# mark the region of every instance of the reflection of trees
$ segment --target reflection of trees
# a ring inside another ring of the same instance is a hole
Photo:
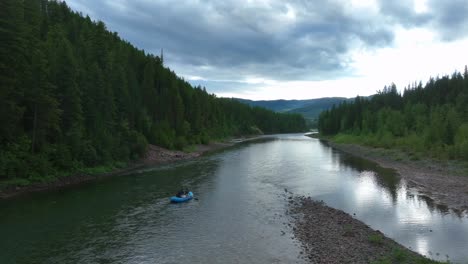
[[[425,195],[416,195],[416,196],[419,201],[423,201],[427,204],[428,208],[431,212],[434,212],[436,210],[443,214],[448,214],[449,212],[449,208],[445,205],[438,204],[431,198]],[[455,211],[454,211],[459,217],[461,216],[459,212]],[[415,195],[411,195],[410,197],[414,196]]]
[[[18,253],[18,263],[29,263],[37,260],[37,263],[111,263],[126,260],[129,247],[143,239],[147,239],[149,234],[155,230],[161,230],[161,226],[169,226],[175,218],[181,219],[181,215],[168,201],[168,197],[184,186],[197,190],[202,186],[206,185],[214,175],[219,166],[219,162],[214,159],[200,159],[195,162],[185,162],[147,169],[146,171],[131,173],[126,176],[114,177],[95,182],[62,192],[40,194],[34,203],[18,201],[17,208],[28,208],[28,217],[24,219],[23,225],[34,231],[25,235],[28,244],[32,245],[32,249],[26,248],[15,252],[27,252],[23,254]],[[47,211],[47,224],[45,225],[40,216]],[[16,210],[15,214],[23,215],[23,212]],[[20,245],[24,242],[16,242]]]
[[[354,156],[332,148],[329,145],[326,141],[320,141],[324,151],[328,150],[333,161],[333,163],[337,163],[345,169],[351,169],[359,171],[357,172],[370,171],[375,172],[375,177],[374,178],[378,185],[380,186],[390,194],[393,203],[396,204],[398,197],[397,192],[401,187],[401,177],[394,169],[384,168],[380,166],[376,163],[359,157]],[[432,212],[436,210],[442,214],[446,214],[450,213],[450,209],[446,205],[438,204],[430,197],[423,195],[418,195],[408,194],[407,199],[417,199],[426,203],[430,211]],[[463,210],[452,210],[458,217],[463,217]]]
[[[321,140],[320,142],[322,147],[332,150],[331,157],[334,163],[336,162],[345,168],[350,168],[358,171],[359,172],[367,171],[371,171],[375,172],[375,180],[379,186],[383,187],[383,189],[388,191],[394,204],[397,202],[397,191],[400,186],[400,182],[401,178],[395,170],[387,168],[380,167],[377,163],[358,157],[350,155],[338,150],[331,148],[327,142]]]
[[[408,193],[407,195],[407,199],[422,201],[426,203],[428,207],[432,214],[432,212],[436,211],[440,213],[445,215],[448,214],[453,213],[459,217],[460,218],[464,217],[465,215],[463,210],[454,209],[450,209],[447,205],[439,204],[433,199],[428,196],[420,194],[416,194]]]
[[[371,171],[375,172],[375,180],[378,185],[382,187],[389,192],[391,197],[394,204],[397,202],[397,191],[400,187],[400,183],[401,179],[397,172],[392,169],[380,167],[377,163],[361,158],[353,156],[346,154],[342,154],[340,157],[340,163],[348,167],[350,167],[360,172],[367,171]]]

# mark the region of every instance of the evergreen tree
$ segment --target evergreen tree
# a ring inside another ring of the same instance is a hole
[[[440,78],[430,78],[425,87],[420,83],[405,88],[402,97],[398,92],[394,84],[387,86],[369,99],[363,100],[359,97],[351,104],[344,103],[320,114],[318,124],[320,133],[327,135],[334,135],[338,133],[351,133],[362,138],[371,145],[382,147],[399,147],[410,151],[427,152],[436,157],[445,158],[468,159],[465,154],[466,146],[463,134],[468,123],[468,95],[467,91],[468,85],[468,71],[466,67],[463,75],[457,72],[451,75]]]
[[[14,141],[14,138],[22,133],[22,129],[19,123],[22,119],[25,109],[20,103],[24,90],[21,84],[21,74],[24,68],[27,64],[25,56],[26,45],[24,27],[24,9],[21,1],[11,0],[0,1],[0,95],[0,129],[0,143],[6,143]]]
[[[94,22],[90,18],[74,12],[62,1],[32,0],[5,0],[0,2],[0,120],[0,149],[0,178],[24,177],[33,180],[43,180],[44,176],[51,176],[64,172],[71,173],[84,166],[108,165],[116,161],[125,161],[138,158],[145,154],[148,142],[171,148],[184,148],[186,144],[207,143],[212,139],[241,134],[289,132],[305,130],[305,120],[299,116],[280,114],[263,109],[254,108],[229,99],[218,98],[200,87],[193,87],[165,66],[162,51],[160,57],[149,54],[120,39],[116,33],[109,32],[103,22]]]

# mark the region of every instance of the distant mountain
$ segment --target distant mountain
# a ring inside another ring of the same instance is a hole
[[[345,98],[333,97],[335,98],[323,98],[317,99],[313,101],[302,107],[296,108],[290,110],[286,112],[294,113],[298,113],[302,115],[306,120],[311,121],[315,121],[319,118],[318,117],[322,111],[330,109],[333,105],[338,105],[342,102],[351,100],[353,102],[354,98],[349,99]]]
[[[276,100],[260,100],[256,101],[252,100],[236,98],[235,99],[252,106],[257,106],[269,109],[278,112],[287,112],[296,109],[305,107],[309,105],[313,105],[324,100],[326,101],[331,100],[336,102],[340,102],[347,99],[345,98],[335,97],[333,98],[307,99],[305,100],[286,100],[282,99]]]
[[[354,98],[334,97],[328,97],[326,98],[311,99],[301,100],[261,100],[257,101],[244,99],[234,98],[241,102],[253,106],[257,106],[269,109],[278,112],[298,113],[302,115],[308,122],[310,127],[315,127],[318,117],[321,112],[330,108],[334,105],[337,105],[344,101],[350,100],[354,101]]]

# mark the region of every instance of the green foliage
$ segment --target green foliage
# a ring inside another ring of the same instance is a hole
[[[31,142],[29,138],[24,136],[18,138],[16,142],[4,145],[2,150],[0,153],[0,174],[5,178],[10,179],[19,177],[23,177],[23,175],[27,175],[28,171],[29,164],[25,164],[25,161],[29,160],[32,155],[30,150]]]
[[[148,143],[144,135],[136,131],[132,131],[130,134],[128,143],[131,147],[130,146],[131,154],[132,152],[135,156],[131,158],[136,159],[140,157],[143,157],[146,152],[148,147]]]
[[[98,164],[98,158],[96,150],[92,145],[93,144],[89,141],[84,141],[83,144],[82,150],[80,154],[79,160],[81,160],[84,164],[86,166],[94,166]]]
[[[27,186],[31,184],[31,181],[27,179],[23,178],[11,178],[13,179],[4,180],[0,186],[1,188],[11,186],[18,186],[22,187]]]
[[[189,153],[195,152],[197,148],[196,147],[195,145],[188,145],[184,147],[183,150],[184,152]]]
[[[394,248],[391,253],[387,256],[383,257],[378,260],[370,262],[373,264],[390,264],[394,263],[409,264],[429,264],[446,263],[450,263],[448,262],[440,262],[431,260],[422,256],[417,255],[406,250],[399,248]]]
[[[160,123],[152,125],[150,139],[150,143],[153,144],[171,149],[174,148],[175,134],[174,130],[172,130],[168,122],[164,121]]]
[[[31,0],[26,1],[4,0],[0,4],[0,117],[0,180],[14,180],[20,183],[51,180],[57,175],[69,175],[88,167],[93,172],[107,171],[109,165],[119,161],[125,162],[142,157],[151,143],[169,148],[183,149],[191,144],[208,144],[210,140],[240,134],[297,132],[305,130],[305,120],[297,114],[280,114],[261,108],[252,107],[230,99],[219,98],[206,92],[205,88],[192,86],[163,65],[163,59],[137,49],[114,33],[107,30],[103,22],[95,22],[90,19],[70,10],[64,1]]]
[[[461,125],[458,129],[455,136],[455,147],[456,155],[462,157],[468,157],[468,123],[464,123],[466,124]]]
[[[78,169],[77,171],[84,174],[91,175],[95,175],[112,172],[116,169],[121,169],[126,167],[127,163],[119,161],[118,161],[102,165],[87,167],[83,167]]]
[[[370,243],[377,245],[379,245],[383,244],[383,236],[381,234],[375,233],[377,234],[371,234],[368,239]]]
[[[179,150],[183,150],[183,148],[187,145],[187,141],[186,141],[185,137],[181,136],[179,136],[176,138],[175,145],[174,143],[175,148]]]
[[[353,103],[344,102],[339,105],[321,113],[318,123],[320,133],[324,135],[339,135],[337,140],[343,140],[342,134],[358,136],[352,141],[376,147],[391,148],[396,147],[413,154],[413,159],[418,159],[421,153],[440,159],[453,159],[468,160],[467,142],[468,134],[468,111],[465,103],[468,96],[468,74],[454,73],[451,77],[447,76],[430,80],[424,87],[419,83],[405,89],[404,94],[400,95],[393,84],[369,99],[363,100],[358,96]]]

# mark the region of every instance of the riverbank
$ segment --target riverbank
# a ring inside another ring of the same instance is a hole
[[[175,162],[180,161],[196,158],[201,156],[207,153],[229,147],[234,145],[236,143],[226,142],[216,142],[205,145],[197,145],[193,147],[190,151],[182,151],[165,149],[165,148],[154,145],[149,145],[148,150],[146,154],[139,163],[140,163],[144,166],[153,166],[167,164]]]
[[[377,149],[351,144],[337,144],[332,142],[328,142],[329,145],[344,152],[370,160],[377,163],[382,167],[394,169],[401,177],[405,179],[411,191],[427,197],[433,200],[435,204],[444,205],[453,210],[461,213],[468,211],[468,176],[464,175],[443,163],[427,159],[414,160],[403,158],[399,155],[394,155],[390,152],[383,149]]]
[[[34,183],[25,186],[15,185],[10,185],[0,189],[0,199],[10,198],[29,193],[61,189],[78,185],[105,178],[119,176],[128,174],[139,168],[163,165],[186,160],[193,159],[212,152],[233,146],[236,144],[256,139],[257,137],[251,137],[247,138],[233,139],[220,142],[215,142],[205,145],[195,145],[188,151],[169,150],[155,145],[149,145],[147,152],[143,158],[124,167],[113,170],[111,172],[101,173],[79,173],[72,175],[55,178],[49,182],[39,183]]]
[[[434,261],[427,259],[397,243],[393,240],[387,237],[378,230],[374,230],[362,222],[354,218],[345,212],[329,207],[320,201],[315,201],[308,197],[295,197],[289,196],[290,214],[293,220],[293,231],[295,238],[300,241],[304,250],[304,257],[311,263],[373,263],[377,264],[382,263],[439,263]]]
[[[333,148],[349,154],[375,162],[381,167],[394,169],[401,177],[405,179],[411,192],[421,195],[431,200],[437,205],[445,206],[453,210],[458,213],[468,212],[468,176],[465,170],[450,163],[419,157],[415,159],[401,151],[391,149],[375,148],[354,144],[339,144],[327,139],[319,138],[324,143]]]

